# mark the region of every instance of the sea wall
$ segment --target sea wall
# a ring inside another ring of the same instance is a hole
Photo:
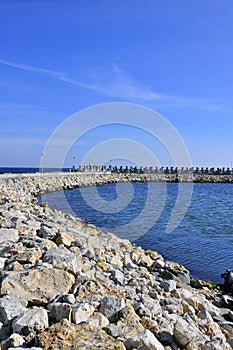
[[[80,186],[87,186],[116,181],[150,181],[154,179],[147,175],[140,176],[103,174],[49,174],[41,176],[34,175],[0,179],[0,331],[1,349],[20,349],[31,348],[35,350],[48,349],[123,349],[159,350],[186,349],[190,350],[229,349],[233,348],[233,331],[232,312],[221,303],[220,291],[212,288],[210,283],[202,281],[194,281],[186,268],[176,263],[165,260],[159,253],[150,250],[146,251],[110,233],[104,233],[93,226],[71,215],[50,209],[47,205],[38,205],[36,196],[41,193]]]
[[[9,181],[10,184],[16,182],[21,179],[25,179],[24,186],[30,186],[32,195],[33,195],[39,192],[42,193],[63,189],[73,188],[81,186],[97,185],[99,184],[119,182],[183,182],[206,183],[233,183],[233,174],[218,174],[184,173],[175,173],[171,174],[157,173],[146,174],[146,173],[139,174],[131,173],[122,173],[100,172],[61,172],[59,173],[44,173],[12,174],[0,174],[0,181],[2,180]]]

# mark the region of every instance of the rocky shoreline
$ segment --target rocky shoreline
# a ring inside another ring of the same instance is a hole
[[[49,174],[45,176],[12,177],[0,179],[0,266],[1,270],[0,301],[0,328],[1,350],[12,349],[18,350],[28,348],[36,350],[45,349],[108,349],[173,350],[183,349],[192,350],[221,350],[233,348],[233,313],[221,303],[221,290],[211,288],[211,284],[203,281],[194,281],[185,267],[166,260],[157,252],[145,250],[117,237],[110,233],[104,233],[80,219],[50,208],[45,204],[39,205],[36,198],[39,194],[81,186],[88,186],[121,181],[154,181],[151,174],[56,174]]]

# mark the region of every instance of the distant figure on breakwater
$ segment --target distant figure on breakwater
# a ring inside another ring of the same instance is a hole
[[[223,287],[224,291],[227,293],[233,294],[233,271],[232,271],[228,269],[227,268],[225,272],[221,274],[221,277],[224,278],[224,282]]]

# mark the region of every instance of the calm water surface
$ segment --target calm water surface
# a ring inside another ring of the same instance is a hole
[[[194,184],[192,198],[189,209],[179,226],[171,233],[166,233],[165,229],[178,193],[178,184],[166,184],[152,183],[153,190],[160,199],[165,186],[167,192],[165,205],[162,213],[151,229],[140,237],[140,233],[148,221],[154,213],[152,209],[148,211],[137,224],[124,233],[124,238],[131,239],[136,234],[137,238],[134,242],[146,249],[156,250],[166,258],[183,264],[189,269],[194,277],[221,282],[220,274],[227,268],[233,269],[233,208],[232,204],[233,194],[233,184]],[[72,212],[64,203],[63,196],[64,196],[75,214],[91,223],[107,231],[112,231],[116,234],[122,232],[121,228],[139,217],[146,203],[148,191],[148,183],[133,183],[133,196],[126,207],[115,213],[106,212],[106,204],[117,199],[120,192],[127,198],[129,190],[129,184],[121,183],[117,188],[115,184],[108,184],[96,187],[100,200],[100,210],[93,209],[87,202],[94,198],[95,187],[89,187],[81,189],[85,196],[85,201],[82,197],[80,189],[76,189],[48,194],[41,199],[49,202],[50,206],[59,210]],[[188,184],[180,184],[188,188]]]

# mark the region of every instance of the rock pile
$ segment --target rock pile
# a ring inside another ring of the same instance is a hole
[[[233,348],[233,312],[223,307],[209,284],[201,281],[191,281],[190,273],[183,266],[166,260],[159,254],[153,251],[147,251],[109,233],[103,233],[92,225],[70,215],[51,209],[46,205],[38,205],[35,196],[40,193],[70,187],[108,182],[113,180],[105,175],[76,175],[72,177],[59,177],[8,179],[0,181],[0,265],[1,273],[0,296],[0,337],[2,350],[12,349],[17,350],[28,348],[36,350],[45,349],[107,349],[176,350],[180,349],[195,350],[221,350]]]

